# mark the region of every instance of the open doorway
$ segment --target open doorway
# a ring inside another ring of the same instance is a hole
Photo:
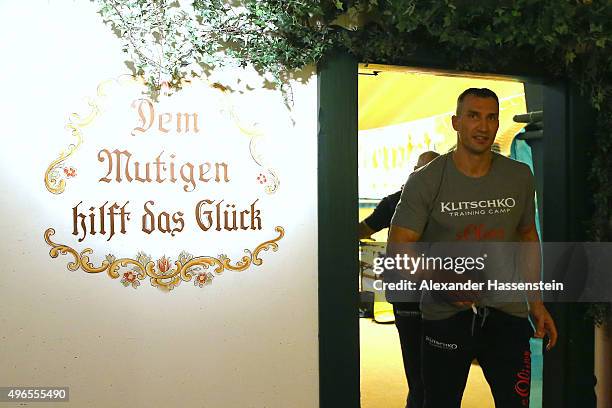
[[[359,68],[358,87],[358,155],[359,221],[367,220],[380,200],[398,191],[416,166],[419,156],[428,150],[443,154],[453,149],[456,142],[456,134],[451,125],[451,117],[455,112],[457,96],[467,88],[489,88],[498,95],[500,104],[499,128],[493,150],[508,157],[517,155],[515,136],[525,128],[526,123],[514,120],[516,116],[529,112],[526,94],[537,95],[538,85],[530,84],[528,93],[524,82],[508,77],[477,76],[404,67],[360,64]],[[374,293],[372,285],[377,276],[372,272],[371,259],[384,250],[388,230],[378,223],[371,228],[377,232],[360,242],[360,270],[359,285],[363,300],[360,324],[360,374],[361,404],[362,408],[394,407],[403,408],[406,404],[407,386],[398,334],[395,326],[392,307],[382,299],[376,299],[369,311],[366,303],[375,295],[367,296],[368,292]],[[494,407],[490,389],[476,360],[471,368],[461,407],[472,408]]]
[[[318,210],[319,386],[320,408],[359,407],[360,403],[359,284],[357,276],[359,269],[357,226],[359,222],[358,148],[358,62],[350,54],[336,52],[318,67]],[[587,98],[581,95],[573,79],[542,77],[538,69],[522,70],[517,68],[504,71],[509,76],[536,81],[536,105],[530,95],[531,83],[526,83],[528,109],[548,111],[543,119],[544,137],[539,144],[539,152],[533,149],[534,169],[541,213],[542,240],[550,242],[577,241],[584,239],[584,223],[589,217],[589,191],[585,182],[589,167],[588,154],[590,138],[594,131],[594,113]],[[595,406],[593,373],[594,345],[593,326],[585,317],[582,305],[549,303],[548,307],[555,319],[560,336],[556,348],[544,354],[543,393],[543,407],[568,408],[576,406]],[[455,66],[447,61],[415,55],[410,66],[431,67],[452,70]]]

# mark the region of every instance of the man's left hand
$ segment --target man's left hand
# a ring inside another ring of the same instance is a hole
[[[533,337],[540,338],[544,338],[545,335],[548,336],[548,342],[546,346],[546,350],[550,350],[556,345],[558,334],[554,321],[552,317],[542,302],[532,302],[530,305],[530,313],[536,327],[536,331]]]

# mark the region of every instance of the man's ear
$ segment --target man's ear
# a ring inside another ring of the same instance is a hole
[[[453,129],[456,131],[458,131],[458,120],[459,120],[458,116],[454,115],[452,115],[451,120]]]

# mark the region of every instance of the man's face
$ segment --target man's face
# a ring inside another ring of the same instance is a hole
[[[491,147],[494,142],[499,125],[499,110],[498,105],[495,99],[486,97],[484,98],[472,95],[468,95],[464,98],[459,115],[452,116],[452,124],[454,129],[458,134],[458,148],[461,147],[473,154],[481,154],[490,151]]]

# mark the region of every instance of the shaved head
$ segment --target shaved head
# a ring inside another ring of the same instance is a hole
[[[417,163],[415,167],[415,170],[423,166],[424,166],[436,158],[440,156],[439,154],[433,151],[426,151],[420,155],[417,161]]]
[[[481,98],[490,98],[494,99],[499,107],[499,101],[498,97],[494,92],[487,88],[468,88],[460,94],[457,100],[456,115],[459,116],[463,113],[463,103],[467,96],[470,95]]]

